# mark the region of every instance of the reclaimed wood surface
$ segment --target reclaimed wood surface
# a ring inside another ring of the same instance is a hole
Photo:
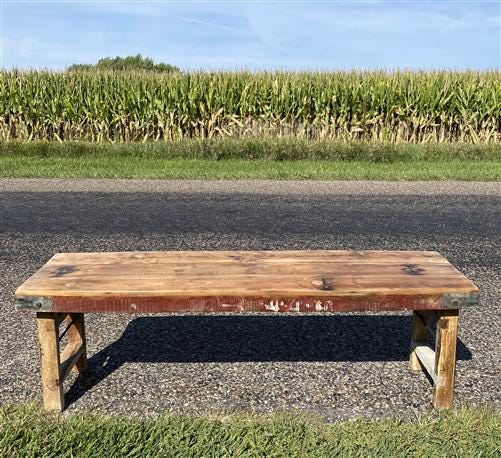
[[[456,355],[458,320],[459,310],[440,311],[440,315],[437,321],[437,327],[435,351],[435,368],[436,380],[434,385],[433,398],[433,406],[438,409],[446,409],[451,407],[453,402]]]
[[[477,287],[437,252],[419,251],[347,251],[314,250],[310,251],[222,251],[87,253],[58,253],[16,291],[16,298],[46,298],[53,303],[52,310],[62,312],[115,311],[150,312],[169,311],[289,311],[388,310],[402,309],[419,310],[452,308],[444,299],[448,295],[469,295],[478,293]]]
[[[37,324],[38,330],[41,365],[41,373],[43,392],[44,405],[47,410],[56,411],[62,411],[64,408],[64,396],[63,385],[60,373],[60,353],[59,330],[56,318],[53,313],[37,313]]]

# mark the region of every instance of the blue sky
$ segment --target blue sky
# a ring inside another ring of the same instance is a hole
[[[4,68],[48,68],[61,69],[73,63],[92,63],[105,56],[141,54],[188,69],[274,69],[447,68],[472,69],[501,68],[501,0],[383,1],[263,1],[134,1],[26,1],[2,0],[2,64]]]

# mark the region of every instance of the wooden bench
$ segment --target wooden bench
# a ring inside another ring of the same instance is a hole
[[[293,312],[414,311],[410,351],[410,368],[415,371],[425,369],[434,382],[433,405],[437,408],[448,408],[452,405],[459,309],[477,305],[479,301],[479,289],[437,252],[387,251],[317,251],[132,252],[118,253],[59,253],[16,290],[16,309],[20,311],[35,311],[37,315],[44,405],[49,410],[62,410],[64,406],[63,382],[72,370],[83,375],[87,368],[84,313],[130,312],[134,313],[185,312],[207,313],[218,312]],[[427,344],[429,331],[436,333],[434,350]],[[60,341],[63,335],[67,336],[68,345],[60,352]]]

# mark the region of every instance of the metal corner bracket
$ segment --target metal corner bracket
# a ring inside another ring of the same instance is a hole
[[[442,302],[444,308],[452,309],[456,309],[474,306],[478,306],[480,294],[477,292],[473,293],[469,293],[457,294],[453,293],[449,294],[444,294]]]
[[[15,302],[15,311],[52,311],[53,309],[53,302],[51,298],[45,297],[36,297],[27,296],[23,297],[16,297]]]

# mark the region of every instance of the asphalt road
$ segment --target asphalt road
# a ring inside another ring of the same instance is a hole
[[[32,314],[13,312],[14,289],[57,251],[275,249],[387,249],[438,250],[481,287],[481,307],[462,312],[460,322],[456,395],[456,406],[484,404],[501,408],[501,185],[497,183],[453,183],[169,182],[85,180],[0,180],[0,403],[41,400],[35,320]],[[431,387],[427,377],[409,372],[407,364],[411,322],[407,313],[381,315],[353,314],[327,316],[253,315],[183,316],[89,315],[86,322],[91,375],[87,381],[78,381],[68,392],[69,412],[81,409],[142,415],[164,411],[191,412],[250,410],[261,412],[294,408],[318,413],[330,421],[365,416],[376,418],[395,415],[407,418],[431,409]]]

